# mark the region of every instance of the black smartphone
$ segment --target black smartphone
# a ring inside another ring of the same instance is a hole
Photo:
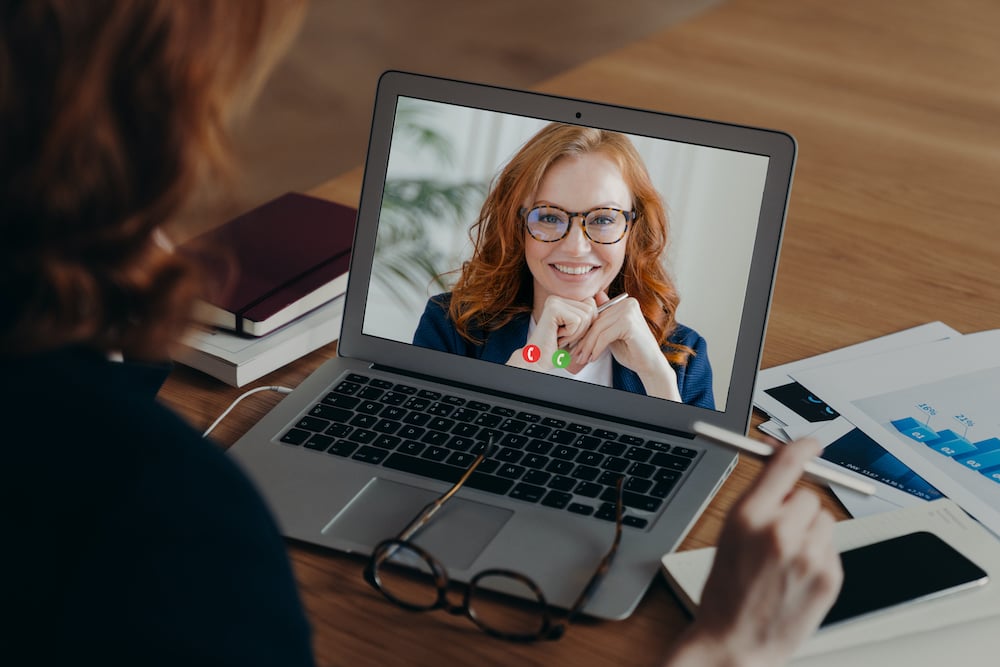
[[[986,572],[936,535],[922,530],[840,553],[844,572],[844,582],[838,597],[821,624],[823,627],[911,602],[934,597],[986,583],[988,576]]]

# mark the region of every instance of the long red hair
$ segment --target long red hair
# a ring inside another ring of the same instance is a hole
[[[174,216],[206,176],[224,176],[230,165],[226,128],[230,115],[249,99],[297,26],[302,3],[279,0],[84,0],[36,0],[5,4],[0,21],[0,239],[0,356],[24,354],[66,345],[80,345],[150,358],[165,356],[167,346],[185,324],[196,288],[191,266],[158,241],[156,230]]]
[[[519,210],[538,189],[548,168],[560,158],[599,152],[616,163],[633,196],[633,207],[637,214],[627,234],[624,266],[608,290],[609,297],[624,292],[637,299],[648,325],[661,346],[667,345],[666,357],[673,363],[683,364],[692,352],[689,347],[671,345],[666,342],[676,327],[675,314],[680,296],[660,261],[668,240],[668,220],[662,199],[653,185],[642,159],[630,140],[622,133],[551,122],[526,142],[495,179],[477,221],[469,232],[474,248],[472,259],[464,263],[451,295],[449,314],[461,335],[473,343],[481,343],[469,332],[475,327],[489,332],[501,328],[517,315],[532,310],[532,277],[524,259],[526,234]]]

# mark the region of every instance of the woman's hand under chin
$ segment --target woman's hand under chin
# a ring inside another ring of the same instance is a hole
[[[535,370],[546,371],[554,368],[552,359],[555,352],[561,349],[566,350],[574,346],[587,332],[597,316],[597,304],[592,298],[582,301],[551,295],[545,301],[541,314],[537,319],[534,330],[523,348],[515,350],[505,365]],[[533,344],[539,349],[539,359],[531,363],[524,358],[524,349]]]
[[[630,297],[598,314],[573,351],[573,360],[567,371],[576,373],[608,349],[619,363],[638,374],[648,395],[678,401],[682,400],[677,385],[677,377],[648,326],[639,304],[635,298]],[[609,300],[606,293],[600,292],[594,301],[598,307]]]

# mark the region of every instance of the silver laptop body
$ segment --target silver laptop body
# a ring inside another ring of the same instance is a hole
[[[623,537],[613,567],[583,612],[604,619],[624,619],[634,610],[658,570],[661,555],[677,547],[735,466],[735,454],[694,438],[690,424],[699,419],[745,433],[764,335],[795,158],[795,140],[781,132],[398,72],[387,72],[379,79],[338,355],[313,373],[229,450],[260,488],[286,537],[351,553],[368,554],[377,542],[396,535],[427,503],[448,488],[469,458],[447,448],[490,434],[494,441],[512,436],[490,455],[512,448],[454,498],[414,540],[441,561],[453,580],[467,581],[486,568],[506,568],[530,576],[556,606],[571,606],[611,543],[615,527],[607,515],[607,491],[593,488],[610,470],[631,478]],[[676,318],[706,338],[712,370],[715,410],[415,346],[411,340],[428,298],[440,292],[471,252],[468,232],[492,178],[536,129],[552,121],[610,129],[630,135],[671,215],[671,241],[665,261],[682,297]],[[425,205],[443,192],[452,193],[452,209]],[[432,422],[449,435],[427,435]]]

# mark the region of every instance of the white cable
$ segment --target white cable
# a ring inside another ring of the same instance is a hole
[[[208,436],[211,431],[234,409],[237,404],[245,398],[255,393],[263,391],[274,391],[283,394],[288,394],[292,392],[292,389],[284,386],[260,386],[244,393],[234,400],[229,406],[205,431],[202,435],[203,438]]]

